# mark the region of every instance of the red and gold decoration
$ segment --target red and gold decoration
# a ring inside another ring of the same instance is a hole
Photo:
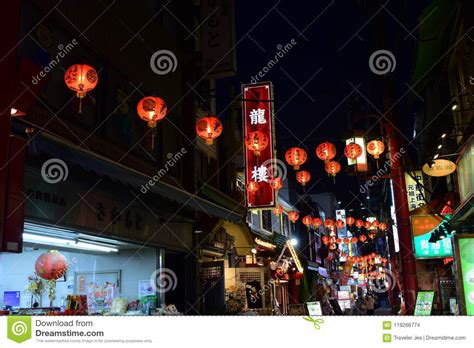
[[[344,153],[347,158],[353,160],[355,160],[362,155],[363,151],[362,147],[360,145],[353,142],[347,144],[344,150]]]
[[[370,223],[372,222],[366,221],[364,223],[364,227],[367,231],[368,230],[370,229],[372,224]]]
[[[363,243],[366,241],[367,241],[367,236],[363,235],[362,234],[359,238],[359,241]]]
[[[336,149],[335,145],[329,142],[325,142],[320,144],[319,144],[317,148],[316,149],[316,154],[318,158],[326,163],[327,163],[335,157],[336,153]]]
[[[321,240],[324,245],[328,245],[329,243],[329,237],[324,235],[324,236],[321,237]]]
[[[269,183],[273,190],[277,191],[276,192],[282,188],[282,182],[281,178],[277,177],[271,179]]]
[[[269,143],[269,138],[263,132],[259,131],[254,131],[247,135],[245,139],[245,144],[248,150],[252,151],[255,157],[259,157],[261,152],[262,151],[267,148],[267,147]]]
[[[364,221],[360,219],[357,219],[355,222],[355,226],[360,229],[360,228],[364,226]]]
[[[273,212],[276,216],[280,216],[281,215],[283,211],[283,207],[280,205],[276,206],[278,207],[273,208]]]
[[[259,185],[259,189],[258,194],[253,195],[247,192],[246,197],[246,204],[249,209],[260,208],[274,208],[277,204],[277,194],[275,189],[271,186],[270,181],[277,174],[274,170],[275,156],[274,143],[274,124],[272,83],[266,82],[262,83],[242,85],[243,109],[243,136],[245,144],[244,154],[245,164],[245,182],[256,181]]]
[[[205,140],[207,145],[212,145],[214,140],[222,134],[223,128],[221,121],[217,118],[213,116],[206,116],[208,117],[203,117],[199,119],[196,123],[196,132],[199,137]]]
[[[302,220],[302,223],[309,229],[312,224],[312,217],[308,215],[306,216],[304,216]]]
[[[256,194],[259,190],[259,183],[256,181],[252,181],[254,180],[250,181],[249,181],[247,185],[247,191],[251,194]]]
[[[382,231],[386,231],[388,229],[388,225],[387,224],[382,222],[382,223],[379,224],[378,228]]]
[[[294,223],[299,219],[299,215],[298,212],[294,211],[290,211],[288,214],[288,217],[290,221]]]
[[[335,223],[335,225],[337,229],[341,229],[344,228],[345,224],[343,220],[337,220]]]
[[[378,140],[371,140],[367,145],[367,152],[375,158],[373,159],[378,159],[385,149],[384,143],[382,141]]]
[[[341,169],[341,165],[336,161],[330,161],[325,164],[325,168],[326,172],[334,178],[340,171]]]
[[[155,128],[157,123],[165,117],[167,113],[167,106],[163,99],[157,97],[151,96],[147,96],[140,100],[137,106],[137,112],[141,119],[147,122],[149,128]]]
[[[335,224],[333,220],[331,219],[325,219],[324,224],[325,227],[329,229],[330,228],[334,227]]]
[[[68,88],[76,92],[77,96],[79,99],[79,113],[83,112],[82,111],[82,100],[86,95],[86,93],[92,90],[97,86],[98,80],[98,75],[95,69],[89,65],[83,64],[75,64],[67,69],[64,75],[64,80]]]
[[[287,150],[285,155],[285,159],[288,164],[292,166],[293,166],[294,170],[299,170],[300,166],[306,162],[307,158],[307,154],[305,150],[297,147],[294,147]]]
[[[346,224],[350,227],[354,224],[355,220],[353,217],[350,216],[346,218]]]
[[[314,218],[312,224],[313,222],[313,227],[314,225],[315,229],[319,229],[320,225],[321,227],[323,223],[322,220],[323,219],[318,218]]]
[[[58,251],[55,250],[51,250],[42,254],[38,257],[35,263],[35,270],[38,276],[46,280],[56,280],[64,276],[68,268],[68,263],[66,257]]]
[[[296,178],[299,183],[304,187],[310,181],[311,177],[310,173],[307,171],[303,170],[296,172]]]

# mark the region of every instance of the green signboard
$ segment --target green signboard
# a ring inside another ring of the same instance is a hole
[[[436,215],[413,215],[411,219],[414,249],[416,258],[424,259],[433,258],[439,258],[452,257],[453,253],[452,238],[445,226],[452,216],[447,214],[444,219]],[[430,242],[432,234],[442,231],[444,239],[439,239],[435,242]]]
[[[417,316],[429,316],[431,313],[434,296],[434,291],[422,291],[418,292],[417,297],[414,315]]]
[[[463,293],[464,297],[464,308],[463,313],[469,315],[474,315],[474,235],[470,235],[468,236],[464,236],[457,238],[458,248],[458,254],[456,255],[459,259],[457,261],[460,267],[459,274],[460,280],[462,284]]]

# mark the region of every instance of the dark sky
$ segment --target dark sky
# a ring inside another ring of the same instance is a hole
[[[368,62],[371,52],[380,49],[390,50],[396,57],[396,68],[389,78],[393,80],[395,101],[408,90],[405,84],[410,82],[416,41],[412,36],[416,36],[417,18],[427,1],[418,1],[415,6],[409,1],[387,1],[385,7],[376,6],[380,13],[372,18],[352,0],[294,1],[261,1],[237,0],[236,5],[236,41],[241,40],[237,47],[237,77],[234,81],[238,89],[240,83],[248,83],[276,54],[278,45],[285,45],[294,39],[296,44],[263,78],[274,83],[277,139],[280,159],[286,148],[299,145],[308,151],[308,161],[304,168],[311,172],[312,180],[323,179],[312,190],[316,192],[334,191],[338,199],[348,203],[353,197],[348,191],[358,192],[357,180],[342,173],[336,179],[336,185],[328,178],[315,154],[315,147],[326,139],[337,144],[339,161],[345,163],[343,156],[343,139],[351,133],[351,121],[356,113],[378,113],[374,108],[382,110],[382,100],[378,86],[384,79],[370,72]],[[406,136],[411,136],[414,118],[408,114],[401,126]],[[405,97],[395,109],[398,113],[409,114]],[[380,33],[384,33],[384,44],[377,44]],[[372,136],[381,135],[374,129]],[[354,92],[355,85],[361,93]]]

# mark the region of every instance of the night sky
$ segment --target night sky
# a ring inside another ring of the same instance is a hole
[[[322,163],[315,155],[315,147],[325,140],[333,141],[339,150],[336,159],[345,164],[343,139],[351,134],[351,123],[355,113],[379,115],[375,108],[382,110],[382,98],[378,92],[383,78],[392,78],[395,101],[405,94],[394,110],[403,115],[401,129],[407,138],[412,136],[414,118],[408,107],[408,90],[416,46],[416,29],[418,17],[428,1],[387,1],[384,9],[377,5],[378,14],[372,18],[353,1],[306,1],[302,2],[286,1],[267,2],[240,0],[236,3],[236,42],[241,40],[237,47],[237,78],[219,82],[223,84],[234,83],[238,91],[241,83],[248,83],[276,54],[278,45],[285,45],[294,39],[297,43],[265,76],[262,80],[272,81],[274,85],[277,141],[279,149],[278,158],[283,158],[285,149],[299,145],[308,151],[308,160],[303,169],[309,170],[312,175],[312,183],[321,178],[319,183],[312,187],[311,192],[335,192],[337,198],[347,204],[355,197],[347,191],[359,192],[357,179],[344,174],[342,169],[336,180],[336,185],[326,176]],[[396,57],[396,70],[388,77],[379,77],[369,70],[368,59],[372,52],[379,49],[389,49]],[[377,44],[379,38],[377,29],[381,24],[384,30],[383,44]],[[376,126],[370,136],[377,137],[380,133]]]

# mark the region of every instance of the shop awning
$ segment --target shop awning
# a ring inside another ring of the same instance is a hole
[[[94,172],[98,175],[133,187],[140,191],[142,186],[146,185],[150,178],[142,173],[89,151],[74,147],[67,143],[51,136],[43,134],[35,139],[35,147],[36,151],[49,154],[51,156],[63,159],[68,164],[73,164],[79,166],[84,170]],[[244,221],[242,216],[235,211],[231,210],[165,182],[160,180],[156,182],[153,186],[149,186],[150,192],[154,193],[165,199],[179,203],[200,212],[219,218],[238,223],[242,223]]]

